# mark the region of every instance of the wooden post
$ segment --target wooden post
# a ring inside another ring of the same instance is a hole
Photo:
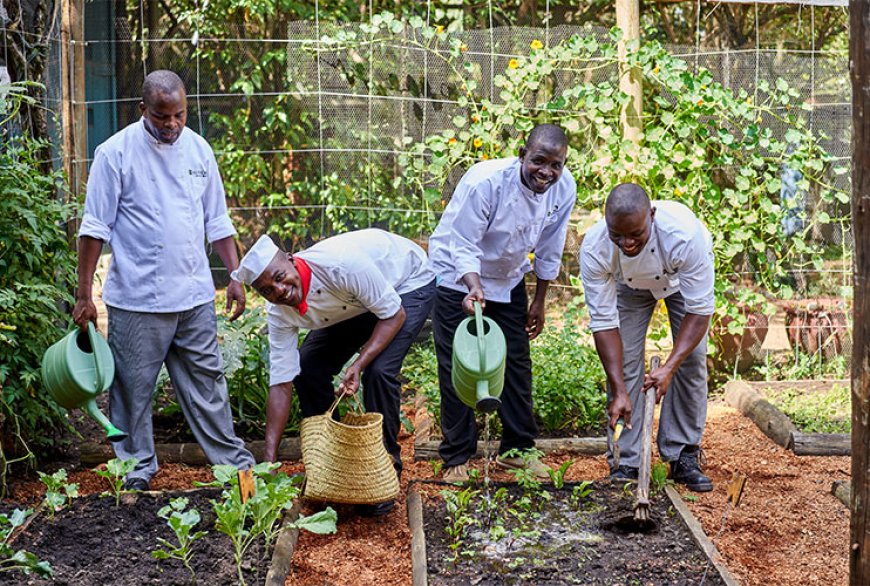
[[[868,480],[868,445],[870,441],[870,290],[867,285],[870,272],[870,46],[866,40],[870,34],[870,0],[851,0],[850,5],[850,64],[852,88],[853,147],[852,202],[854,252],[854,288],[852,378],[852,465],[850,564],[850,585],[861,586],[870,583],[870,522],[867,505],[870,500],[870,484]]]
[[[642,80],[640,72],[637,68],[628,69],[625,63],[626,53],[626,44],[631,41],[640,41],[639,0],[616,0],[616,22],[623,34],[622,39],[618,46],[618,55],[620,63],[620,90],[631,98],[621,112],[621,122],[624,139],[629,140],[636,145],[639,145],[642,128],[641,114],[642,110]]]
[[[87,113],[85,99],[85,77],[84,0],[61,0],[61,62],[63,91],[62,101],[63,161],[70,188],[70,196],[74,198],[83,193],[87,174]],[[69,226],[73,231],[73,239],[76,226]]]

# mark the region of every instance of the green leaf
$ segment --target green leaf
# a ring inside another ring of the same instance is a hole
[[[317,534],[334,534],[337,530],[337,514],[331,507],[327,507],[326,509],[308,516],[300,516],[294,524],[295,527]]]

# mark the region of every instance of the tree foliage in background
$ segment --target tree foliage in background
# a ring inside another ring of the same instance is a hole
[[[15,461],[32,458],[35,450],[50,446],[53,431],[61,427],[64,421],[63,410],[52,401],[41,388],[40,365],[43,352],[64,333],[58,325],[67,321],[68,317],[60,305],[62,301],[70,302],[75,273],[75,258],[67,240],[64,223],[73,216],[74,210],[60,201],[58,194],[65,186],[59,173],[46,174],[41,171],[39,153],[43,152],[47,145],[26,136],[6,137],[0,152],[0,386],[2,390],[0,397],[0,473],[5,491],[5,476],[9,465]],[[11,87],[0,85],[0,123],[13,117],[26,96],[18,84]]]

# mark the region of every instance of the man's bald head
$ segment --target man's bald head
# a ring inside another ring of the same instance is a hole
[[[526,148],[530,148],[534,145],[543,145],[557,147],[567,147],[568,141],[567,136],[562,128],[553,124],[540,124],[531,131],[526,141]]]
[[[156,70],[147,75],[142,86],[142,100],[146,106],[153,107],[161,95],[169,96],[177,92],[182,96],[186,97],[185,87],[183,82],[177,74],[168,70]]]
[[[628,216],[648,212],[651,206],[650,200],[644,189],[638,185],[633,183],[624,183],[615,187],[609,194],[605,204],[605,218],[609,221],[615,218]]]

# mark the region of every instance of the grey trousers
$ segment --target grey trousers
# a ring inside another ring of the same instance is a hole
[[[174,313],[140,313],[109,307],[108,341],[114,355],[116,374],[110,390],[110,418],[114,425],[128,433],[128,438],[114,444],[115,455],[120,459],[136,458],[139,462],[128,478],[151,479],[158,469],[152,426],[152,396],[161,365],[165,362],[180,406],[195,438],[211,464],[230,464],[242,469],[253,466],[254,458],[234,432],[221,356],[218,346],[214,303],[207,303],[186,311]]]
[[[685,446],[700,446],[705,423],[707,408],[707,336],[698,345],[679,367],[661,404],[657,441],[658,450],[663,460],[668,462],[677,460]],[[647,331],[657,301],[649,291],[632,289],[620,284],[617,291],[620,331],[624,354],[624,380],[632,405],[632,417],[633,429],[625,429],[620,438],[620,466],[639,467],[642,424],[644,413],[644,394],[641,390],[646,369],[644,351]],[[682,295],[678,292],[665,298],[672,336],[675,340],[686,311]],[[609,466],[613,467],[613,455],[610,449],[607,456]],[[612,429],[608,429],[608,446],[612,445]],[[608,398],[612,400],[612,392],[608,386]]]

